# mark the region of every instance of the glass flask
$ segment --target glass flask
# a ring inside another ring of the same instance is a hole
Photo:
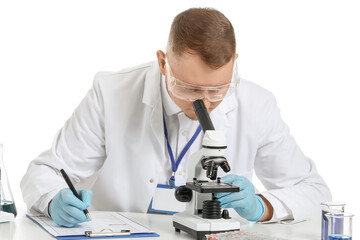
[[[328,220],[328,240],[352,240],[352,220],[354,216],[353,214],[344,212],[332,212],[325,214]]]
[[[346,204],[341,202],[324,202],[326,203],[321,203],[322,211],[321,217],[322,217],[321,236],[321,240],[328,240],[328,219],[325,215],[325,214],[333,212],[344,212],[344,209]]]
[[[3,146],[4,145],[0,144],[0,191],[1,207],[1,211],[12,213],[16,216],[17,212],[15,204],[6,172],[4,163],[3,158]]]

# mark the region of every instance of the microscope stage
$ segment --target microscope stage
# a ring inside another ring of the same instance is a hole
[[[188,182],[186,183],[186,187],[197,192],[204,193],[212,193],[231,192],[238,192],[240,191],[239,187],[223,182],[218,182],[200,181],[197,181],[193,182]]]

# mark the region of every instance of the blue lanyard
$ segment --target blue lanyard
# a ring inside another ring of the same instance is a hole
[[[175,161],[171,146],[170,145],[168,138],[168,134],[166,124],[164,114],[163,116],[164,132],[167,143],[168,152],[170,157],[172,169],[173,174],[172,175],[169,180],[169,184],[170,188],[174,188],[175,186],[175,172],[176,172],[181,161],[186,153],[197,137],[201,131],[202,129],[200,125],[199,126],[194,134],[190,140],[181,152],[176,162]]]

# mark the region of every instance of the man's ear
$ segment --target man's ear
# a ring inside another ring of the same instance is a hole
[[[160,50],[159,49],[156,53],[158,61],[159,68],[161,73],[165,76],[166,71],[166,67],[165,58],[166,56],[164,52]]]

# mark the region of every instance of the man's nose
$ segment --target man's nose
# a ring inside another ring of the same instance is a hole
[[[201,100],[203,101],[206,108],[209,113],[209,110],[211,103],[206,97]]]

